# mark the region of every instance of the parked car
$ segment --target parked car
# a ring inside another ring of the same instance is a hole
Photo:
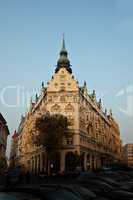
[[[61,187],[65,188],[70,191],[77,195],[84,200],[89,200],[96,199],[96,197],[97,197],[95,193],[89,190],[88,189],[78,185],[72,184],[68,185],[64,185]]]
[[[90,190],[94,192],[96,194],[100,196],[106,197],[106,193],[110,193],[114,188],[108,184],[103,181],[94,179],[90,179],[83,181],[83,178],[82,181],[79,181],[79,184],[84,187],[85,187]]]
[[[41,187],[34,186],[24,187],[25,186],[17,187],[18,186],[12,187],[7,187],[2,190],[4,191],[0,193],[0,200],[36,200],[84,200],[79,196],[78,196],[76,192],[71,191],[66,188],[63,187],[56,184],[57,185],[46,185],[41,188]],[[32,198],[30,198],[31,196],[29,195],[32,195]]]
[[[126,191],[133,192],[133,182],[129,182],[124,184],[119,188],[122,190]]]
[[[118,187],[121,185],[116,181],[111,178],[112,177],[102,176],[97,176],[96,179],[99,180],[100,180],[112,186],[113,187]]]
[[[2,192],[1,194],[0,192],[0,200],[42,200],[41,197],[37,197],[36,195],[25,193],[16,193],[12,192],[6,193]]]
[[[109,194],[110,199],[115,200],[119,200],[117,199],[124,200],[133,200],[133,193],[127,191],[119,190],[115,190],[117,191],[112,191],[110,195]]]

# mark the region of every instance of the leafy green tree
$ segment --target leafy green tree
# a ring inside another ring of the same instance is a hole
[[[69,121],[68,123],[67,117],[64,116],[59,114],[55,114],[51,115],[49,114],[42,117],[36,119],[35,125],[38,132],[38,133],[34,138],[34,143],[38,145],[38,146],[43,145],[41,146],[45,147],[47,155],[47,171],[48,169],[48,161],[55,158],[58,151],[62,148],[63,144],[64,138],[67,137],[68,131]]]

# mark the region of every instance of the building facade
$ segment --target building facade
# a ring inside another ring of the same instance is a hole
[[[0,172],[1,172],[5,169],[7,165],[6,154],[7,138],[7,137],[9,134],[9,132],[6,120],[4,118],[0,112]]]
[[[9,165],[11,168],[17,166],[18,164],[17,156],[18,142],[18,135],[16,131],[17,130],[15,130],[12,136],[11,143],[11,149],[10,154]]]
[[[62,47],[55,71],[51,79],[47,84],[45,88],[43,82],[40,96],[36,95],[34,102],[31,102],[30,110],[22,119],[19,127],[18,134],[18,144],[17,153],[19,164],[24,166],[27,169],[29,169],[35,173],[46,170],[46,155],[44,147],[37,147],[30,143],[30,136],[33,131],[36,135],[35,121],[37,117],[42,116],[48,113],[53,114],[57,114],[57,113],[65,115],[68,119],[70,123],[69,129],[70,133],[68,137],[64,142],[64,147],[60,150],[59,161],[60,165],[59,170],[61,171],[70,170],[69,161],[72,155],[76,153],[81,156],[81,166],[83,170],[90,170],[98,168],[102,166],[109,165],[114,162],[119,162],[121,159],[121,144],[119,127],[113,117],[112,111],[110,111],[108,115],[107,110],[103,111],[101,99],[98,102],[96,99],[96,93],[94,90],[91,94],[88,92],[86,82],[80,88],[78,81],[74,77],[68,56],[67,49],[66,51],[64,38],[63,37]]]
[[[133,167],[133,144],[126,144],[123,148],[123,155],[124,163],[129,167]]]

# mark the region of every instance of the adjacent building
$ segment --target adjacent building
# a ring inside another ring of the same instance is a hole
[[[18,137],[17,139],[18,134],[17,134],[16,130],[15,130],[12,136],[11,143],[10,159],[10,160],[9,164],[10,162],[9,166],[12,167],[14,167],[18,165],[17,159],[17,155],[18,141]]]
[[[7,138],[9,134],[9,132],[6,120],[4,118],[0,112],[0,172],[1,172],[6,168],[7,164],[6,155],[7,139]]]
[[[127,166],[132,167],[133,167],[133,144],[126,144],[123,148],[123,156],[124,162]]]
[[[22,117],[19,127],[18,132],[17,158],[20,165],[27,169],[31,170],[34,174],[46,170],[46,153],[44,147],[38,147],[30,143],[30,138],[33,131],[36,135],[35,121],[37,117],[42,116],[48,113],[53,114],[57,114],[57,113],[65,115],[68,119],[70,123],[69,131],[70,133],[64,142],[64,145],[59,154],[58,161],[59,165],[58,170],[63,171],[72,169],[69,165],[70,161],[73,154],[77,154],[81,156],[81,166],[83,170],[92,170],[98,168],[102,166],[107,166],[115,162],[120,162],[121,158],[121,143],[119,126],[118,125],[114,118],[111,109],[108,114],[108,112],[102,108],[102,101],[100,98],[97,102],[95,89],[92,93],[87,89],[86,81],[83,86],[79,86],[78,82],[73,75],[71,66],[70,61],[68,58],[68,53],[65,47],[65,42],[63,38],[60,54],[55,71],[50,81],[48,81],[45,87],[43,82],[42,85],[41,94],[35,96],[35,101],[33,102],[31,101],[30,111],[26,115]]]

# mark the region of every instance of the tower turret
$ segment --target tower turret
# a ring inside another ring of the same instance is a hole
[[[65,42],[64,35],[63,36],[62,43],[62,47],[60,52],[60,56],[57,62],[57,66],[55,70],[55,74],[56,73],[61,69],[59,68],[64,68],[62,67],[66,68],[66,70],[70,73],[72,73],[72,70],[70,66],[71,66],[70,63],[69,59],[68,58],[68,53],[65,46]]]

